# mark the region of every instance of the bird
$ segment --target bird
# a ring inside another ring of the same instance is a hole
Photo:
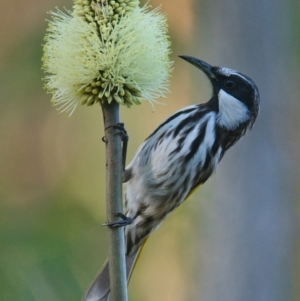
[[[258,89],[254,81],[247,76],[239,72],[228,68],[213,66],[200,59],[191,56],[181,55],[179,57],[201,70],[209,79],[212,89],[212,95],[209,101],[205,103],[190,105],[179,110],[162,122],[139,147],[132,160],[124,171],[123,178],[126,190],[124,201],[124,213],[117,214],[122,218],[120,222],[108,223],[110,227],[124,227],[126,243],[126,267],[128,282],[137,259],[148,237],[162,222],[170,213],[187,199],[195,189],[207,181],[214,171],[228,149],[236,143],[246,132],[252,128],[259,112],[260,98]],[[110,301],[110,291],[108,261],[107,261],[84,296],[83,301]]]

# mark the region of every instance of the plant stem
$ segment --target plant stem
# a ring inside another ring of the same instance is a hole
[[[122,209],[122,156],[121,137],[117,134],[118,130],[112,126],[120,122],[119,113],[119,105],[114,101],[110,104],[104,102],[102,105],[106,142],[106,207],[107,219],[109,222],[113,222],[119,219],[114,214],[114,212],[123,212]],[[118,228],[108,228],[109,254],[110,291],[111,289],[111,301],[128,301],[127,292],[126,270],[125,257],[125,249],[124,230],[122,227]]]

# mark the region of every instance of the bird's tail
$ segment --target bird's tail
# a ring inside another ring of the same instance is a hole
[[[109,268],[109,263],[108,259],[107,259],[100,271],[87,291],[83,297],[81,301],[110,301],[110,291]],[[126,256],[126,265],[127,283],[129,283],[130,278],[138,258],[141,252],[142,248],[141,246],[136,253],[130,256]]]

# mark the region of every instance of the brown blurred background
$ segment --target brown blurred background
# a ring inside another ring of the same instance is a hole
[[[130,136],[128,162],[139,145],[162,120],[177,109],[189,104],[207,101],[210,96],[209,83],[203,74],[177,57],[181,54],[193,55],[214,64],[236,69],[252,77],[261,90],[261,112],[254,129],[224,157],[216,174],[180,208],[169,217],[149,241],[136,269],[129,288],[130,300],[159,301],[199,300],[204,301],[300,301],[299,286],[299,180],[299,99],[297,87],[299,80],[299,1],[295,0],[209,0],[180,0],[176,1],[152,0],[153,7],[161,4],[161,10],[168,15],[174,63],[171,92],[164,101],[168,105],[156,105],[153,113],[149,103],[130,109],[122,108],[122,117]],[[42,88],[41,47],[49,16],[46,12],[58,7],[71,8],[71,0],[43,1],[2,0],[0,14],[0,142],[0,197],[0,299],[7,301],[71,301],[79,300],[107,256],[106,229],[100,226],[105,220],[104,193],[104,155],[102,115],[99,106],[78,108],[70,119],[66,114],[58,114],[50,105],[50,97]]]

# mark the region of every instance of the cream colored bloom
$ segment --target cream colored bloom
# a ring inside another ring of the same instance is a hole
[[[97,3],[86,0],[75,0],[74,11],[65,13],[60,11],[52,12],[52,19],[49,23],[45,39],[43,61],[43,68],[46,74],[44,79],[47,91],[53,94],[52,103],[59,106],[59,110],[73,112],[78,104],[84,104],[91,105],[97,102],[110,102],[114,100],[128,107],[134,104],[140,104],[143,98],[153,103],[156,98],[164,96],[167,88],[171,64],[168,57],[170,52],[167,31],[166,18],[157,9],[150,11],[148,7],[140,8],[137,1],[121,0],[117,1],[97,0]]]

